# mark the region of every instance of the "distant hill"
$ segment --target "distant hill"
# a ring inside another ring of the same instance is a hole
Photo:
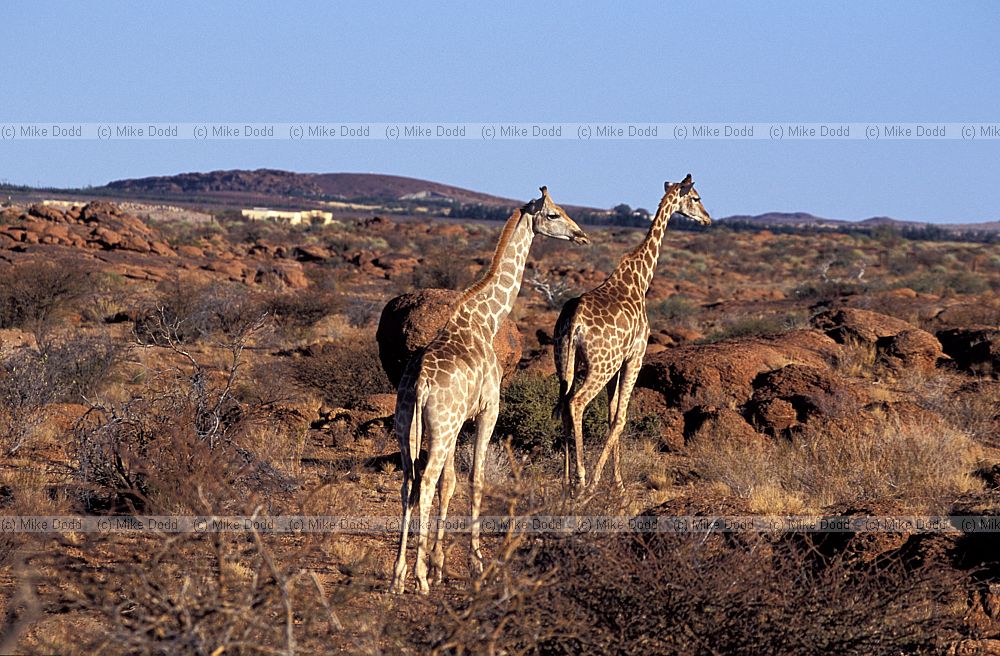
[[[83,198],[87,197],[146,202],[151,201],[198,208],[267,206],[277,208],[314,208],[344,203],[347,210],[421,216],[448,216],[467,219],[504,219],[511,208],[520,206],[526,198],[515,200],[421,179],[372,173],[300,173],[271,169],[184,172],[176,175],[117,180],[102,187],[82,189],[36,189],[4,185],[15,196],[50,198]],[[806,212],[770,212],[757,215],[737,215],[721,218],[717,222],[787,230],[824,228],[834,230],[866,229],[879,226],[893,226],[901,230],[931,228],[953,233],[1000,233],[1000,221],[954,224],[913,222],[880,216],[858,221],[825,218]],[[625,204],[609,210],[575,205],[563,202],[563,206],[583,223],[643,226],[648,218],[637,218],[632,214],[621,215],[620,208],[632,209]],[[452,205],[456,203],[465,206],[456,214]]]
[[[735,215],[719,219],[719,223],[744,223],[762,227],[769,226],[791,228],[818,228],[845,229],[887,226],[899,229],[918,229],[932,226],[951,232],[963,232],[967,231],[990,232],[1000,231],[1000,221],[961,224],[920,222],[902,220],[882,216],[856,221],[819,217],[805,212],[784,213],[772,212],[758,215]]]
[[[103,188],[114,193],[129,195],[196,195],[202,197],[218,196],[230,200],[239,195],[258,196],[281,196],[348,201],[449,201],[500,206],[519,206],[520,202],[439,183],[407,177],[367,173],[298,173],[268,169],[251,170],[228,170],[112,181]]]

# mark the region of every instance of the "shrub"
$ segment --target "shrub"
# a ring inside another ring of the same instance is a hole
[[[330,291],[317,293],[314,289],[303,292],[288,292],[269,295],[263,302],[261,309],[270,315],[280,330],[287,335],[296,334],[311,326],[328,315],[336,311],[341,304],[341,299]]]
[[[29,444],[44,420],[44,407],[52,398],[51,390],[47,384],[46,375],[37,355],[31,352],[23,352],[0,362],[0,447],[5,455],[11,456]]]
[[[675,326],[687,326],[691,324],[693,318],[700,309],[698,305],[685,296],[681,295],[675,295],[654,304],[648,308],[648,315],[651,324],[669,324]]]
[[[536,271],[526,281],[542,298],[549,309],[560,309],[570,299],[578,295],[575,289],[563,279],[550,274],[542,274]]]
[[[991,287],[988,279],[978,274],[966,271],[950,273],[929,272],[916,275],[901,281],[902,285],[922,293],[943,294],[947,292],[959,294],[979,294],[989,291]]]
[[[117,365],[123,361],[128,349],[126,344],[107,337],[79,337],[48,345],[44,348],[42,356],[46,381],[55,401],[62,402],[78,403],[100,391],[108,380]]]
[[[35,261],[7,268],[2,274],[3,283],[0,287],[0,328],[24,328],[41,335],[49,332],[53,326],[71,307],[73,302],[81,298],[89,291],[88,272],[80,267],[71,264],[46,261]]]
[[[154,373],[141,390],[124,401],[105,403],[94,400],[90,409],[75,425],[70,450],[83,506],[90,511],[152,510],[165,512],[194,511],[205,504],[233,512],[256,502],[279,503],[278,492],[291,490],[293,479],[262,456],[258,435],[266,431],[272,440],[287,439],[286,425],[267,398],[255,404],[239,401],[234,392],[241,380],[242,352],[254,329],[252,327],[229,343],[230,361],[222,372],[213,371],[165,337],[165,347],[174,354],[173,363]]]
[[[0,450],[11,456],[30,443],[45,420],[45,405],[54,402],[79,402],[101,388],[124,353],[124,346],[108,339],[83,337],[45,345],[41,353],[27,349],[22,349],[0,362]]]
[[[159,285],[157,300],[141,312],[135,323],[135,331],[139,341],[163,345],[165,339],[181,344],[192,343],[214,334],[231,337],[243,331],[250,325],[259,321],[267,310],[240,285],[183,281],[178,278]]]
[[[533,374],[515,374],[508,385],[501,392],[501,407],[495,431],[501,436],[511,436],[513,445],[519,449],[549,453],[562,445],[562,422],[553,417],[553,410],[558,400],[559,383],[555,376],[544,377]],[[584,415],[584,436],[587,441],[603,440],[608,428],[607,394],[602,391],[591,403]]]
[[[43,588],[63,589],[59,602],[62,609],[77,612],[97,623],[101,630],[74,633],[65,639],[50,631],[41,631],[38,637],[40,653],[114,653],[143,655],[249,653],[287,654],[324,653],[343,629],[336,611],[356,593],[342,585],[331,599],[315,573],[301,565],[315,557],[316,544],[279,552],[280,541],[250,530],[249,535],[207,534],[169,534],[136,539],[115,535],[105,538],[88,534],[74,541],[60,536],[58,543],[38,560],[44,567]],[[125,550],[128,558],[107,557]],[[101,567],[89,564],[100,557]]]
[[[456,258],[453,246],[437,244],[431,244],[425,249],[422,263],[412,273],[412,286],[418,289],[435,288],[457,290],[463,289],[471,284],[473,276],[464,258]]]
[[[342,338],[338,340],[308,347],[305,356],[294,359],[289,365],[291,378],[301,386],[318,394],[330,405],[349,408],[357,407],[370,395],[380,393],[393,393],[393,388],[381,366],[376,343],[369,339]]]
[[[428,609],[386,626],[397,650],[406,648],[443,653],[594,654],[678,655],[705,654],[799,654],[832,653],[850,655],[940,653],[961,635],[964,602],[955,591],[965,579],[942,566],[912,564],[900,558],[883,561],[878,568],[865,568],[844,555],[823,556],[793,540],[780,541],[761,536],[742,536],[729,542],[712,533],[682,534],[665,533],[559,536],[541,535],[528,542],[523,535],[508,534],[472,589],[431,597]]]
[[[805,316],[798,313],[777,314],[749,317],[742,317],[728,321],[719,329],[708,335],[705,341],[710,342],[734,338],[752,336],[781,334],[805,325]]]

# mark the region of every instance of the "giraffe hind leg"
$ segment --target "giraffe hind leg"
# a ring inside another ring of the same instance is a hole
[[[456,486],[455,459],[454,447],[444,466],[439,486],[440,520],[438,524],[434,547],[431,559],[431,578],[433,582],[438,584],[442,582],[443,578],[444,563],[445,521],[448,515],[449,505]]]
[[[582,382],[575,389],[568,403],[575,449],[576,471],[576,486],[578,490],[586,487],[587,483],[583,441],[583,419],[585,411],[588,405],[604,386],[607,381],[593,368],[589,368]]]
[[[434,495],[444,468],[447,463],[453,456],[453,451],[461,423],[456,425],[449,421],[437,421],[429,420],[426,427],[427,461],[420,476],[418,501],[419,521],[417,528],[417,553],[414,571],[417,579],[417,591],[421,594],[428,594],[429,590],[427,557],[431,512]]]
[[[642,362],[642,355],[633,356],[625,361],[619,376],[619,387],[617,395],[615,416],[610,426],[607,440],[595,468],[590,487],[596,486],[601,477],[602,471],[611,453],[620,447],[619,441],[627,420],[627,412],[630,399]],[[620,451],[615,458],[615,474],[616,482],[621,482],[620,466]]]

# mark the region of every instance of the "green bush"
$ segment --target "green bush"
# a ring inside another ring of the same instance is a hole
[[[651,324],[668,323],[675,326],[679,325],[684,326],[689,325],[693,317],[699,310],[699,306],[688,298],[682,295],[674,295],[666,299],[654,304],[648,308],[648,314]]]
[[[743,317],[728,321],[718,330],[710,334],[705,340],[710,342],[726,339],[751,336],[780,334],[801,327],[805,324],[805,316],[794,313],[748,317]]]
[[[948,292],[960,294],[980,294],[990,290],[990,285],[987,279],[977,274],[965,271],[950,273],[940,273],[926,272],[903,280],[901,284],[918,292],[925,293],[942,294]]]
[[[543,377],[536,374],[516,374],[501,394],[501,408],[496,427],[496,433],[501,436],[511,436],[513,445],[520,449],[550,453],[562,447],[562,420],[553,418],[552,413],[558,399],[559,382],[555,376]],[[587,442],[603,441],[608,429],[608,409],[606,392],[602,391],[591,403],[584,415],[584,437]]]

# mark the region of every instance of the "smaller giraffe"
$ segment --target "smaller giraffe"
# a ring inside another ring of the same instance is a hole
[[[625,255],[613,273],[598,287],[565,303],[554,330],[556,371],[560,379],[560,396],[554,414],[562,417],[564,437],[564,483],[570,483],[570,438],[575,448],[576,472],[575,483],[578,490],[587,486],[584,458],[582,421],[585,408],[604,386],[608,389],[609,431],[605,445],[593,472],[591,488],[598,483],[608,457],[612,452],[615,482],[622,488],[619,439],[627,418],[627,409],[646,349],[649,331],[645,297],[656,268],[662,239],[671,215],[678,213],[704,225],[711,224],[711,220],[688,174],[681,183],[664,183],[664,193],[647,236],[637,248]]]
[[[416,573],[418,592],[425,594],[429,591],[426,557],[431,507],[436,486],[440,483],[439,520],[432,561],[434,582],[441,582],[444,559],[444,522],[456,483],[455,468],[456,440],[464,422],[474,418],[476,426],[472,473],[471,514],[471,557],[474,570],[482,571],[478,520],[483,490],[483,467],[487,447],[498,417],[501,370],[492,342],[504,318],[509,314],[518,295],[529,250],[535,234],[582,244],[590,243],[585,233],[550,197],[546,187],[541,187],[542,196],[514,212],[505,224],[489,268],[480,280],[464,292],[448,321],[422,353],[410,360],[398,387],[395,425],[403,467],[401,536],[390,591],[402,593],[406,576],[406,549],[411,513],[415,501],[418,510]],[[427,450],[426,464],[419,468],[417,458],[423,445]]]

